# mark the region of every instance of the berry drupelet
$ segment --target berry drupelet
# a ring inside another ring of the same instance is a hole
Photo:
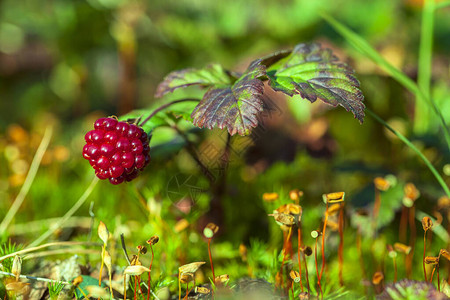
[[[119,184],[125,181],[130,181],[137,177],[139,173],[150,161],[149,151],[150,151],[148,135],[139,126],[111,118],[100,118],[94,124],[94,130],[89,131],[85,136],[86,144],[83,149],[83,157],[88,160],[95,171],[96,176],[102,180],[107,179],[113,184]]]

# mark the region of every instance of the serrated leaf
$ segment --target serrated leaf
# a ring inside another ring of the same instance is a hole
[[[191,115],[194,125],[201,128],[204,127],[211,129],[216,126],[222,129],[226,127],[231,135],[238,133],[241,135],[248,135],[252,129],[258,125],[257,114],[263,110],[263,103],[261,97],[264,90],[264,83],[258,78],[265,75],[265,67],[259,59],[252,62],[248,68],[243,74],[232,86],[224,88],[212,88],[206,92],[199,104],[195,108]]]
[[[197,69],[191,68],[172,72],[167,75],[162,82],[158,85],[155,97],[159,98],[166,94],[174,91],[175,89],[187,87],[192,85],[213,86],[222,86],[231,84],[230,78],[226,71],[218,64],[213,64],[201,69]]]
[[[274,63],[267,70],[267,76],[269,79],[269,83],[274,90],[282,92],[290,96],[297,94],[313,103],[318,99],[333,106],[342,105],[347,111],[351,111],[358,120],[362,123],[364,118],[364,112],[363,95],[359,87],[359,81],[355,78],[353,70],[345,64],[339,62],[337,57],[333,55],[331,50],[322,48],[319,43],[301,44],[296,46],[290,54]],[[272,62],[269,58],[265,61]],[[273,57],[278,58],[279,54]]]

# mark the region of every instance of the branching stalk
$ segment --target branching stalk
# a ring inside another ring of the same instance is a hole
[[[154,116],[159,112],[163,110],[172,105],[183,102],[199,102],[200,100],[201,99],[191,98],[184,98],[186,99],[181,99],[172,101],[161,106],[156,109],[145,119],[141,122],[139,124],[141,127],[147,122]]]

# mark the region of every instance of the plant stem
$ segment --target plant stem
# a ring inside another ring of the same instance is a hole
[[[71,282],[61,281],[54,280],[41,277],[37,277],[25,275],[19,275],[19,278],[27,279],[32,280],[45,282],[56,283],[67,285],[71,285]],[[0,275],[5,275],[15,277],[16,275],[12,273],[1,271],[0,270]]]
[[[301,248],[301,231],[300,224],[298,224],[298,259],[299,269],[300,279],[300,283],[301,291],[303,292],[304,290],[302,282],[302,275],[301,258],[301,254],[300,256]]]
[[[407,221],[408,221],[407,217],[408,211],[408,207],[407,207],[403,205],[401,215],[399,229],[399,241],[402,243],[406,244],[406,239]]]
[[[131,265],[131,262],[128,256],[126,247],[124,238],[124,234],[122,232],[120,235],[121,243],[121,247],[123,251],[125,257],[128,263],[128,265]]]
[[[340,286],[344,286],[343,275],[343,259],[344,239],[344,234],[343,230],[344,224],[344,203],[343,201],[340,205],[339,218],[339,232],[340,240],[338,248],[338,252],[339,270],[339,282]]]
[[[211,269],[213,277],[213,280],[212,280],[215,285],[215,278],[216,278],[215,276],[213,262],[211,253],[210,244],[212,239],[210,238],[208,238],[208,252],[210,261]]]
[[[181,274],[179,269],[178,276],[178,280],[179,296],[179,300],[181,300]]]
[[[318,285],[320,293],[320,295],[322,295],[321,280],[320,275],[319,277],[319,272],[317,258],[317,248],[318,238],[316,238],[314,250],[315,264],[317,276],[318,281]]]
[[[195,101],[199,103],[200,99],[192,98],[184,98],[186,99],[181,99],[172,101],[161,106],[156,109],[145,119],[141,122],[140,121],[139,126],[142,126],[147,122],[154,116],[159,112],[172,105],[183,102],[191,102]]]
[[[142,290],[141,284],[140,275],[138,275],[137,278],[139,290],[141,295],[145,295],[144,294]]]
[[[427,274],[425,264],[426,247],[426,238],[427,230],[425,230],[424,233],[424,243],[423,260],[422,260],[424,275],[425,281],[427,281]]]
[[[439,263],[437,266],[437,274],[438,288],[439,293],[440,291],[440,283],[439,268]]]
[[[321,255],[322,253],[322,264],[320,273],[319,280],[320,281],[322,277],[325,265],[325,254],[324,250],[325,244],[325,234],[328,218],[328,202],[327,200],[326,205],[325,218],[323,227],[322,236]]]
[[[310,293],[310,288],[309,277],[307,265],[306,257],[304,253],[303,252],[302,250],[303,261],[304,259],[305,275],[307,283],[308,293],[309,295]]]
[[[429,169],[433,174],[445,192],[448,197],[450,197],[450,190],[441,176],[427,158],[404,136],[401,133],[394,129],[390,126],[383,120],[377,115],[373,112],[370,109],[366,108],[366,112],[370,115],[376,120],[383,125],[394,134],[420,157],[427,166]]]
[[[34,156],[28,173],[19,193],[7,213],[0,225],[0,235],[4,234],[7,228],[17,212],[24,201],[27,194],[33,182],[37,172],[39,168],[39,166],[48,146],[52,135],[53,130],[52,127],[47,127],[45,131],[44,135],[38,148]]]
[[[283,250],[282,248],[283,254],[283,259],[280,268],[279,272],[281,280],[281,288],[283,288],[283,267],[286,260],[286,257],[288,249],[287,248],[288,242],[290,238],[292,230],[292,227],[289,227],[289,230],[287,235],[283,243]]]
[[[22,250],[11,253],[0,257],[0,262],[8,258],[13,257],[16,255],[21,255],[25,253],[31,252],[45,248],[53,246],[66,246],[85,245],[89,245],[98,246],[99,244],[100,243],[87,242],[69,241],[66,241],[62,242],[53,242],[34,247],[27,248]]]
[[[103,271],[104,261],[105,249],[105,245],[102,246],[101,260],[102,258],[101,265],[99,273],[99,287],[101,287],[102,269]]]

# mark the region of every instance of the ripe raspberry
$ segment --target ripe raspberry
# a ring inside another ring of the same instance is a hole
[[[107,179],[113,184],[119,184],[125,181],[130,181],[137,177],[139,173],[150,161],[149,151],[150,151],[148,136],[139,126],[125,122],[120,122],[113,118],[100,118],[94,124],[94,130],[89,131],[85,136],[86,144],[83,148],[83,157],[88,160],[95,171],[96,176],[102,180]]]

